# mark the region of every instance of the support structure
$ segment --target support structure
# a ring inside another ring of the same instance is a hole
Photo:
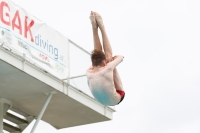
[[[0,102],[0,133],[3,133],[3,117],[4,113],[3,115],[4,110],[3,112],[4,108],[4,103],[2,102]]]
[[[57,94],[56,93],[55,91],[48,93],[44,93],[48,95],[48,97],[43,107],[42,108],[42,109],[39,115],[38,116],[36,121],[30,133],[34,133],[34,132],[36,128],[44,113],[46,109],[46,108],[48,105],[50,101],[53,94]]]
[[[0,79],[1,85],[0,90],[1,94],[0,99],[3,98],[7,99],[12,100],[13,106],[7,111],[8,104],[2,104],[2,102],[0,106],[1,120],[1,130],[3,126],[3,130],[12,133],[20,133],[24,131],[29,125],[33,119],[38,119],[37,122],[32,123],[33,133],[40,119],[51,125],[57,129],[61,129],[66,128],[88,124],[107,121],[113,119],[112,115],[115,110],[109,107],[106,108],[92,97],[85,92],[80,91],[80,88],[73,87],[70,83],[70,79],[79,79],[75,81],[82,83],[81,84],[81,88],[87,89],[87,83],[86,78],[79,78],[86,75],[80,75],[74,76],[70,76],[71,69],[67,68],[69,72],[66,79],[60,79],[55,75],[44,70],[47,70],[35,62],[35,61],[28,57],[22,57],[22,53],[5,42],[4,46],[0,45],[0,67],[1,65],[0,74]],[[51,91],[56,91],[57,93],[52,99],[52,94]],[[70,63],[71,57],[66,67],[68,66],[72,67]],[[20,93],[12,94],[13,90],[14,90]],[[42,94],[48,92],[48,96]],[[5,80],[11,78],[15,80]],[[14,38],[17,36],[13,36],[13,40]],[[48,106],[47,110],[45,106]],[[51,100],[51,103],[48,102]],[[0,41],[1,44],[1,38]]]
[[[3,133],[3,119],[4,115],[7,111],[12,105],[13,104],[9,101],[3,98],[1,98],[0,101],[0,133]]]

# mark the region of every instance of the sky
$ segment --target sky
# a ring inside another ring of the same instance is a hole
[[[119,105],[115,107],[116,111],[111,121],[86,125],[58,130],[55,129],[48,124],[41,121],[35,132],[36,133],[78,133],[82,132],[93,133],[111,132],[118,133],[186,133],[200,133],[200,75],[200,38],[200,0],[114,0],[47,0],[14,0],[12,1],[42,21],[79,45],[88,51],[93,49],[92,31],[89,17],[90,11],[95,11],[102,15],[106,30],[113,49],[113,53],[121,55],[125,57],[123,62],[117,67],[121,77],[126,94],[124,101]],[[30,132],[30,125],[24,132]]]

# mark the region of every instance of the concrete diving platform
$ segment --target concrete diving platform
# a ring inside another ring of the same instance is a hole
[[[41,119],[54,127],[58,129],[83,125],[93,123],[101,122],[111,120],[113,113],[115,110],[109,107],[104,106],[99,103],[94,99],[86,94],[71,86],[67,82],[57,78],[51,74],[47,72],[29,60],[21,56],[16,52],[2,45],[0,47],[0,99],[6,99],[12,102],[12,109],[17,112],[22,114],[26,114],[26,117],[31,116],[34,118],[37,118],[48,96],[48,92],[54,92],[57,94],[53,94],[51,99]],[[18,123],[22,123],[25,121],[17,118],[11,114],[5,112],[5,118],[12,120]],[[9,128],[8,124],[6,127]],[[24,122],[27,123],[27,121]]]

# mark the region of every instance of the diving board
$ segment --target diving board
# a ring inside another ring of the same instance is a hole
[[[112,113],[116,111],[111,108],[103,106],[99,103],[93,98],[66,83],[66,82],[58,78],[47,72],[30,61],[20,56],[14,51],[3,45],[1,45],[0,48],[0,99],[3,98],[8,100],[12,102],[12,106],[18,110],[36,118],[40,112],[47,97],[46,93],[54,91],[58,93],[53,95],[51,100],[42,118],[42,120],[50,124],[56,128],[59,129],[87,124],[100,122],[107,121],[112,119]]]

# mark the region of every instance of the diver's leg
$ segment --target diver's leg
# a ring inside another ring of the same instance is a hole
[[[112,49],[107,35],[104,24],[103,25],[103,21],[101,17],[98,13],[95,13],[95,17],[98,25],[101,31],[102,36],[103,48],[105,53],[106,59],[107,63],[108,62],[112,61]]]
[[[118,90],[123,91],[123,87],[121,79],[119,74],[117,70],[117,68],[115,68],[113,72],[114,85],[115,85],[116,90]]]
[[[95,12],[92,12],[91,10],[90,19],[92,25],[93,37],[94,45],[94,49],[99,50],[103,51],[102,50],[102,45],[101,45],[98,33],[98,27],[95,17]]]

